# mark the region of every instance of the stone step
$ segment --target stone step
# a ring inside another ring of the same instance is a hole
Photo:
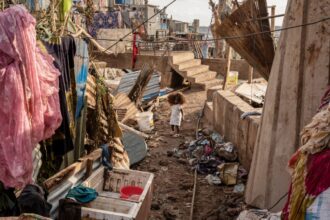
[[[172,54],[171,53],[172,59],[172,63],[175,64],[181,63],[186,61],[193,60],[194,58],[194,53],[192,52],[177,52]]]
[[[184,76],[184,77],[188,77],[196,75],[200,73],[207,72],[209,70],[209,66],[207,65],[198,65],[200,66],[196,66],[184,69],[181,71]]]
[[[192,84],[192,88],[196,88],[204,90],[206,90],[212,87],[216,86],[221,85],[223,84],[223,80],[219,79],[212,79],[214,80],[210,80],[194,84]]]
[[[206,71],[208,72],[203,72],[196,75],[195,75],[188,77],[187,76],[188,81],[192,83],[196,83],[203,82],[203,81],[215,79],[217,75],[217,73],[213,71]]]
[[[174,65],[176,69],[180,71],[184,69],[196,66],[201,65],[201,60],[199,59],[193,59],[191,60],[190,60],[176,64]]]

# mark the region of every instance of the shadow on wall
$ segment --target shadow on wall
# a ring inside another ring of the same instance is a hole
[[[172,74],[171,80],[170,87],[175,89],[181,87],[184,81],[184,78],[175,71],[173,70],[171,70],[171,74]]]

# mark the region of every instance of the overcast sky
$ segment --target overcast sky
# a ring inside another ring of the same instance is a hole
[[[211,17],[211,12],[208,4],[209,0],[178,0],[170,6],[167,10],[169,16],[173,15],[173,19],[184,21],[192,23],[193,19],[200,19],[201,26],[209,26]],[[274,4],[277,6],[276,10],[276,14],[280,14],[285,13],[286,6],[287,4],[287,0],[267,0],[269,6]],[[149,0],[149,3],[155,5],[159,5],[161,8],[171,2],[173,0]],[[276,25],[282,25],[283,18],[278,18],[280,19],[276,19]],[[215,3],[219,0],[214,0]]]

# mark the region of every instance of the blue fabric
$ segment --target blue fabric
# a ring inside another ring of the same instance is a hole
[[[103,166],[107,167],[108,169],[112,170],[113,166],[112,165],[110,161],[109,163],[109,161],[112,156],[112,152],[110,151],[109,150],[109,145],[107,144],[105,144],[101,146],[102,150],[102,162]]]
[[[76,46],[75,65],[75,73],[76,85],[77,99],[77,103],[75,115],[75,117],[77,120],[80,116],[81,111],[84,106],[84,99],[86,87],[86,84],[88,73],[89,58],[88,51],[88,45],[86,41],[82,39],[75,39]]]
[[[50,1],[48,0],[39,0],[39,8],[42,9],[46,10],[48,7],[50,3]],[[27,7],[30,11],[34,11],[36,10],[35,5],[35,1],[33,0],[27,0],[26,3]]]
[[[98,195],[98,194],[95,189],[90,188],[80,185],[71,189],[70,190],[67,195],[66,198],[72,198],[81,203],[88,203],[96,199]]]
[[[89,31],[92,36],[95,37],[97,36],[97,31],[100,29],[117,29],[119,26],[119,21],[118,17],[120,12],[114,11],[116,12],[108,12],[104,13],[100,12],[101,13],[95,13],[94,16],[92,25],[89,27]]]

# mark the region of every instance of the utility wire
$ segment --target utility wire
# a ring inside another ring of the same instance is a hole
[[[129,33],[124,36],[118,41],[103,51],[103,52],[107,52],[107,51],[115,46],[124,39],[133,33],[150,20],[165,10],[171,5],[175,2],[177,1],[175,0],[174,0],[168,4],[152,16],[139,25],[135,28],[133,28],[133,30]]]
[[[244,35],[229,36],[225,36],[221,38],[207,39],[203,40],[185,39],[165,40],[159,41],[149,41],[151,42],[145,41],[135,41],[140,44],[146,43],[144,44],[155,44],[168,43],[189,42],[210,42],[224,40],[230,40],[242,38],[246,38],[259,35],[276,32],[299,28],[302,27],[314,25],[323,22],[330,20],[330,17],[327,17],[316,21],[303,24],[286,27],[274,30],[258,32]],[[84,38],[89,39],[101,40],[106,41],[116,41],[116,43],[112,45],[103,52],[105,52],[110,49],[114,46],[118,44],[120,42],[134,42],[130,40],[122,40],[128,36],[128,35],[123,37],[118,40],[112,39],[97,39],[88,37],[84,37]],[[74,34],[75,33],[69,32],[70,33]],[[172,2],[177,1],[175,0]]]

